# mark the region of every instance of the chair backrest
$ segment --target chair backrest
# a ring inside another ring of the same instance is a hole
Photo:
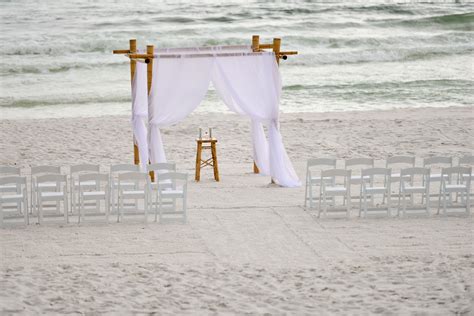
[[[374,159],[372,158],[352,158],[350,159],[346,159],[345,162],[345,167],[346,169],[349,167],[358,166],[373,167],[374,165]]]
[[[26,185],[26,177],[20,176],[7,176],[5,177],[0,177],[0,185],[7,185],[11,184],[20,185]]]
[[[405,181],[413,184],[415,183],[426,184],[428,185],[429,180],[430,176],[430,168],[416,167],[409,167],[411,168],[407,168],[401,169],[400,173],[400,177],[401,185],[405,185]]]
[[[125,172],[127,173],[122,173],[118,175],[118,179],[119,183],[124,181],[145,182],[149,182],[150,180],[148,173],[138,172]]]
[[[187,187],[188,175],[187,173],[172,172],[168,172],[166,173],[160,174],[160,182],[158,183],[159,189],[168,188],[176,188],[178,185],[183,187],[183,190],[186,190]]]
[[[442,181],[444,181],[450,183],[456,182],[464,176],[464,177],[468,177],[463,180],[467,180],[468,185],[470,184],[472,176],[472,167],[455,166],[455,167],[442,168],[441,173],[442,177]]]
[[[31,175],[44,174],[61,174],[61,168],[58,166],[48,166],[44,165],[42,166],[35,166],[31,167]]]
[[[459,158],[458,165],[474,165],[474,156],[472,155],[466,155]]]
[[[325,178],[329,178],[329,177],[334,179],[333,184],[343,184],[345,185],[349,183],[352,172],[351,170],[345,169],[330,169],[326,170],[322,170],[321,173],[321,186],[325,186],[327,182],[322,179]]]
[[[114,165],[111,165],[110,168],[110,173],[129,172],[138,172],[140,171],[140,167],[139,165],[131,164],[118,164]]]
[[[147,165],[147,170],[148,172],[153,171],[176,171],[176,164],[171,162],[167,162],[169,163],[156,163]]]
[[[108,184],[109,180],[109,176],[108,174],[100,173],[90,173],[86,174],[80,174],[79,177],[79,185],[81,182],[94,181],[97,183],[97,186],[100,186],[100,183],[104,183]]]
[[[393,157],[388,157],[386,160],[386,166],[387,168],[394,165],[400,165],[398,164],[408,165],[414,167],[415,165],[415,157],[413,156],[391,156]]]
[[[64,183],[68,182],[67,181],[67,177],[66,175],[58,174],[48,174],[44,175],[41,175],[36,178],[36,182],[37,184],[49,182]]]
[[[369,168],[367,169],[362,169],[361,174],[363,177],[366,176],[374,176],[379,175],[386,176],[390,176],[391,172],[391,168]]]
[[[423,160],[423,166],[440,165],[449,165],[451,168],[452,164],[452,157],[442,156],[436,156],[432,157],[426,158]]]
[[[79,165],[74,165],[70,167],[70,169],[71,175],[75,173],[84,172],[90,172],[99,173],[100,171],[100,167],[99,165],[89,164],[81,164]]]
[[[405,168],[401,170],[401,177],[420,175],[428,175],[428,177],[430,173],[430,169],[429,168],[417,167],[412,167],[410,168]]]
[[[0,166],[0,175],[20,175],[21,173],[21,169],[17,167],[7,166]]]

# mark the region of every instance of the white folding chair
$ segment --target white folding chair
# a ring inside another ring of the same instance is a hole
[[[100,173],[100,166],[92,164],[81,164],[79,165],[74,165],[70,167],[70,177],[69,181],[71,198],[70,199],[71,204],[70,207],[70,212],[75,214],[78,208],[79,198],[79,175],[86,173]],[[88,182],[83,181],[81,185],[85,186],[84,190],[85,189],[90,188],[94,188],[97,184],[92,180]]]
[[[385,168],[389,168],[392,169],[392,173],[390,179],[391,184],[400,182],[401,173],[401,169],[406,168],[410,168],[415,167],[415,156],[393,156],[387,158]],[[396,198],[399,192],[391,192],[391,196]],[[392,190],[398,187],[391,185]],[[390,200],[389,203],[393,203]],[[385,203],[385,199],[383,202]]]
[[[7,219],[23,217],[25,226],[29,224],[28,209],[28,205],[27,182],[26,177],[16,176],[10,176],[6,177],[0,177],[0,186],[5,187],[11,187],[15,188],[15,191],[0,191],[0,229],[4,224],[4,220]],[[16,204],[16,212],[8,210],[4,206],[4,204]]]
[[[110,188],[109,181],[109,174],[92,173],[94,174],[80,174],[78,180],[78,190],[79,206],[78,223],[85,220],[86,214],[91,215],[105,215],[106,222],[108,223],[109,219],[109,209],[110,197],[109,192]],[[91,212],[87,212],[85,201],[95,201],[95,213]],[[104,201],[104,213],[100,212],[100,201]],[[90,184],[94,182],[94,186]]]
[[[474,156],[472,155],[467,155],[460,157],[458,161],[458,166],[469,167],[474,167]],[[468,174],[464,174],[466,175],[462,175],[461,179],[459,179],[460,181],[460,183],[464,183],[468,180],[469,176]],[[471,198],[471,204],[473,201],[472,197],[474,196],[474,192],[473,194],[472,189],[473,187],[471,182],[471,191],[469,195],[470,200]],[[472,178],[471,176],[471,180],[472,182]]]
[[[314,207],[314,203],[319,200],[319,195],[313,196],[313,187],[319,186],[321,182],[321,170],[334,169],[336,168],[336,159],[330,158],[314,158],[312,159],[308,159],[307,164],[306,178],[305,195],[305,199],[304,206],[306,210],[309,201],[309,208],[311,211]],[[327,178],[326,181],[331,182],[333,178]]]
[[[38,223],[42,224],[44,216],[45,218],[47,214],[44,214],[44,202],[48,201],[52,201],[56,202],[56,214],[48,214],[48,217],[57,216],[64,216],[64,222],[68,224],[68,203],[67,180],[67,176],[59,174],[48,174],[36,177],[34,190],[36,195],[36,204],[38,208]],[[63,201],[63,214],[60,213],[60,205]],[[48,186],[52,183],[55,186]]]
[[[466,213],[470,214],[470,200],[469,196],[470,192],[470,188],[472,177],[472,167],[462,167],[458,166],[456,167],[443,168],[441,174],[441,181],[439,198],[438,205],[438,210],[437,214],[441,213],[440,212],[441,204],[441,199],[443,199],[443,213],[446,214],[447,210],[447,200],[452,201],[450,197],[452,193],[460,194],[462,198],[463,204],[465,204],[466,209]],[[467,177],[463,183],[458,180],[466,175]]]
[[[110,204],[112,212],[113,213],[117,211],[118,203],[118,193],[117,195],[118,187],[118,176],[123,173],[134,172],[140,172],[140,169],[139,165],[129,164],[118,164],[110,166],[110,178],[109,182],[110,186],[110,194],[111,200]],[[128,185],[129,189],[133,189],[134,184],[131,181]],[[122,188],[125,188],[128,184],[122,181]],[[136,205],[136,200],[135,203]]]
[[[421,208],[426,210],[426,214],[430,215],[430,206],[429,199],[423,197],[429,196],[430,190],[430,168],[413,167],[411,168],[406,168],[401,170],[400,175],[400,179],[398,203],[398,208],[397,215],[400,216],[400,211],[403,207],[403,215],[407,214],[406,213],[407,205],[407,195],[409,195],[411,203],[410,209],[415,210],[414,201],[414,194],[421,194],[422,198],[421,199],[422,203]],[[400,202],[403,197],[403,203]],[[423,203],[424,200],[427,203]]]
[[[163,215],[182,215],[182,219],[184,223],[186,222],[187,190],[188,175],[185,173],[168,172],[170,173],[164,173],[160,175],[160,181],[158,181],[157,193],[158,205],[155,209],[155,221],[157,221],[157,215],[159,211],[160,223],[163,219]],[[181,211],[176,209],[176,199],[182,199],[182,207]],[[167,200],[172,200],[172,203],[169,203],[167,208],[163,203]]]
[[[336,208],[336,196],[343,196],[343,206],[345,203],[345,208],[341,210],[346,211],[348,218],[350,214],[351,202],[351,187],[350,183],[351,175],[351,170],[341,169],[330,169],[321,171],[320,192],[320,204],[322,201],[322,206],[319,207],[318,216],[319,217],[321,213],[321,210],[323,210],[325,218],[327,216],[328,206],[328,197],[332,198],[333,204],[333,210],[336,211],[340,210]],[[325,178],[330,178],[334,180],[331,182],[325,181]]]
[[[165,163],[156,163],[147,165],[147,172],[153,172],[154,177],[154,181],[151,182],[151,188],[154,192],[158,190],[158,183],[161,182],[163,186],[167,184],[171,185],[171,181],[169,180],[164,180],[160,179],[160,175],[166,173],[172,172],[176,172],[176,164],[173,162],[169,162]],[[158,205],[158,195],[156,194],[152,194],[151,200],[152,206],[156,208]]]
[[[382,201],[385,201],[385,197],[387,199],[387,203],[383,207],[383,203],[379,206],[370,208],[371,211],[378,211],[385,210],[390,217],[391,186],[391,182],[390,180],[392,172],[390,168],[371,168],[367,169],[363,169],[361,172],[361,178],[365,180],[361,182],[360,194],[359,209],[359,218],[362,213],[362,203],[363,207],[364,216],[367,217],[368,207],[367,198],[369,195],[373,201],[375,199],[375,195],[380,194],[382,195]]]
[[[441,169],[447,167],[452,167],[452,157],[442,156],[436,156],[432,157],[426,158],[423,161],[423,168],[430,168],[430,189],[433,189],[433,184],[438,182],[441,186]],[[431,197],[435,197],[439,195],[436,194],[431,194],[426,197],[431,201]]]
[[[30,185],[31,191],[31,205],[30,212],[32,215],[34,211],[37,212],[37,194],[36,189],[39,188],[51,191],[52,190],[59,190],[56,182],[45,182],[37,185],[36,178],[42,175],[53,174],[61,174],[61,168],[58,166],[32,166],[31,169],[31,187]],[[59,211],[59,207],[57,210]]]
[[[362,169],[373,168],[374,166],[374,158],[353,158],[345,160],[345,170],[352,170],[351,174],[350,185],[361,185],[363,181],[369,180],[370,177],[362,178],[361,171]],[[360,198],[360,196],[351,196],[351,198]],[[359,191],[360,193],[360,188]]]
[[[11,176],[20,176],[21,174],[21,169],[17,167],[7,166],[0,166],[0,177]],[[0,185],[0,192],[15,192],[20,195],[21,188],[21,184],[16,184],[10,183],[12,184],[8,184]],[[21,202],[18,202],[16,208],[21,210]]]
[[[143,200],[144,223],[147,223],[148,210],[150,202],[151,188],[149,173],[135,172],[126,172],[118,175],[118,206],[117,219],[118,223],[125,213],[125,200],[132,199],[136,201]],[[130,214],[137,214],[139,211],[139,204],[135,202],[135,205],[128,209]]]

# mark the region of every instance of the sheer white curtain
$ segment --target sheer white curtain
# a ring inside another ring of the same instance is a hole
[[[212,81],[218,93],[231,110],[249,116],[252,120],[252,127],[254,147],[254,158],[258,167],[265,173],[269,173],[278,184],[287,187],[295,187],[301,184],[287,155],[278,126],[279,105],[281,92],[281,80],[274,54],[269,53],[250,56],[231,56],[216,58],[212,76]],[[262,123],[268,127],[269,133],[269,142],[265,139]]]
[[[252,121],[252,132],[254,159],[262,173],[269,175],[280,185],[288,187],[300,186],[300,182],[286,153],[278,127],[278,117],[281,88],[280,74],[273,53],[263,54],[230,56],[208,57],[156,58],[154,64],[152,87],[148,104],[149,122],[148,130],[150,157],[150,162],[165,162],[166,158],[159,128],[177,123],[191,113],[200,103],[206,94],[211,79],[219,95],[228,107],[233,111],[250,117]],[[267,141],[262,124],[267,126],[269,133],[269,141]]]
[[[149,157],[147,137],[148,104],[147,81],[147,69],[146,64],[138,62],[136,66],[135,74],[132,83],[132,124],[135,144],[138,146],[139,151],[140,165],[143,171],[146,171],[146,166],[148,163]]]
[[[194,110],[201,102],[208,90],[213,62],[213,58],[156,58],[153,67],[153,72],[152,87],[149,99],[149,135],[150,159],[151,163],[166,162],[166,158],[159,128],[174,124],[182,120]]]

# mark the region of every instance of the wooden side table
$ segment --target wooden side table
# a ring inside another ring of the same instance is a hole
[[[197,182],[200,181],[200,172],[202,167],[209,166],[213,167],[215,181],[219,181],[219,176],[216,147],[217,139],[212,138],[210,139],[196,139],[197,143],[196,166],[195,175],[195,179]],[[211,149],[211,157],[205,160],[202,159],[202,149]]]

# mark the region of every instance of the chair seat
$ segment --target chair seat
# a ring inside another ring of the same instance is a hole
[[[135,185],[135,183],[133,182],[121,182],[120,186],[123,188],[126,187],[134,187]],[[112,185],[112,187],[117,188],[119,187],[119,183],[117,182],[113,182]]]
[[[159,193],[164,197],[176,197],[183,196],[184,193],[183,190],[163,190]]]
[[[416,186],[406,185],[402,188],[402,192],[409,193],[425,193],[426,191],[426,187],[424,186]]]
[[[92,191],[88,192],[82,192],[82,195],[85,197],[91,198],[94,197],[104,197],[106,196],[106,192],[104,191]]]
[[[14,202],[21,201],[25,198],[24,197],[22,194],[13,194],[9,195],[4,195],[0,196],[0,201],[3,202]]]
[[[125,190],[127,191],[122,191],[122,195],[129,197],[143,197],[145,195],[145,191],[143,190]]]
[[[16,191],[17,189],[17,185],[13,184],[9,184],[11,185],[0,185],[0,192],[12,191]]]
[[[441,181],[441,174],[430,174],[430,181]],[[446,179],[448,179],[448,176],[446,175],[443,177]]]
[[[385,187],[365,187],[364,190],[367,193],[377,194],[381,194],[387,192],[387,188]]]
[[[465,181],[469,179],[471,177],[471,180],[474,179],[474,178],[469,175],[470,174],[463,174],[462,177],[463,180]]]
[[[40,195],[42,199],[55,199],[62,198],[67,194],[64,192],[40,192]]]
[[[398,182],[400,180],[401,176],[401,174],[399,173],[395,173],[391,174],[391,182]],[[404,179],[408,180],[410,179],[410,175],[404,175],[403,178]]]
[[[318,184],[321,182],[321,177],[317,176],[313,177],[311,177],[311,183]],[[329,182],[333,180],[333,177],[325,177],[323,178],[324,180]]]
[[[43,183],[39,183],[38,186],[40,188],[55,188],[57,187],[57,183],[55,182],[41,182]]]
[[[463,184],[446,184],[445,187],[445,191],[448,192],[462,192],[467,191],[467,186]]]
[[[362,177],[361,175],[353,175],[355,176],[351,176],[350,182],[353,184],[357,184],[361,183],[362,180],[370,180],[370,176],[366,176]]]
[[[340,194],[345,193],[347,192],[347,188],[343,186],[326,186],[325,189],[326,194]]]
[[[79,181],[75,181],[74,183],[74,187],[79,187],[79,185],[83,187],[90,186],[94,186],[96,185],[96,181],[92,180],[88,181],[83,181],[79,183]]]

